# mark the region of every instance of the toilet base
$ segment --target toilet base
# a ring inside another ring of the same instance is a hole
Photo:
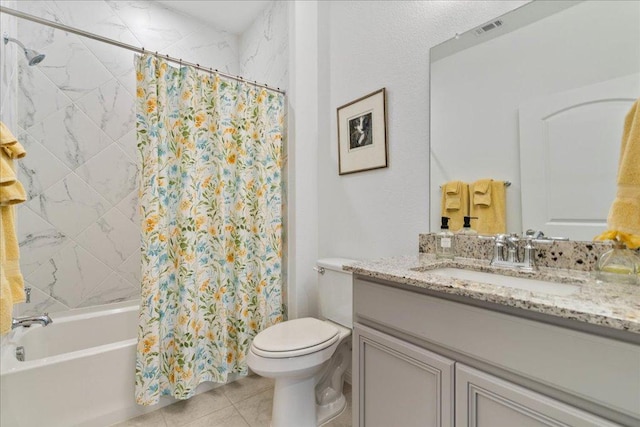
[[[346,397],[342,394],[337,400],[329,404],[325,405],[316,405],[317,423],[318,426],[321,426],[327,423],[340,416],[344,411],[347,405]]]

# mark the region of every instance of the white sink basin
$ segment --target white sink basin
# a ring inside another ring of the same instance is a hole
[[[580,287],[576,285],[546,281],[537,279],[521,278],[496,274],[456,268],[439,268],[431,270],[424,271],[431,274],[436,274],[452,278],[512,288],[561,296],[567,296],[579,291]]]

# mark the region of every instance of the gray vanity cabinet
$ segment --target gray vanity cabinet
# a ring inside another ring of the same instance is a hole
[[[458,363],[456,367],[455,404],[456,409],[455,426],[478,427],[557,427],[561,426],[584,427],[612,427],[617,425],[568,405],[489,374]]]
[[[354,426],[363,427],[389,426],[494,427],[569,426],[573,427],[640,426],[640,346],[632,335],[628,341],[568,328],[499,311],[497,306],[486,307],[466,304],[464,299],[452,300],[398,283],[354,276],[353,407]]]
[[[354,329],[354,340],[355,352],[358,356],[358,368],[353,373],[353,381],[360,385],[359,390],[366,391],[353,398],[354,411],[358,411],[359,426],[374,427],[404,426],[445,427],[453,427],[454,361],[414,345],[361,325],[356,325]]]

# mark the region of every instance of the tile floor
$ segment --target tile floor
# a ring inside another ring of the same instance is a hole
[[[274,385],[273,380],[253,375],[196,396],[190,399],[173,404],[144,415],[115,425],[114,427],[268,427],[270,422]],[[351,427],[351,386],[346,383],[344,392],[348,403],[346,410],[336,419],[329,423],[325,427]]]

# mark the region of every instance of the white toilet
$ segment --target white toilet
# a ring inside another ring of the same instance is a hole
[[[342,265],[354,261],[342,258],[318,259],[320,315],[324,320],[305,318],[286,321],[268,328],[258,334],[251,345],[247,360],[249,368],[259,375],[275,379],[271,427],[314,427],[322,425],[340,415],[346,406],[346,400],[342,392],[345,371],[349,368],[351,357],[352,299],[352,274],[342,270]]]

